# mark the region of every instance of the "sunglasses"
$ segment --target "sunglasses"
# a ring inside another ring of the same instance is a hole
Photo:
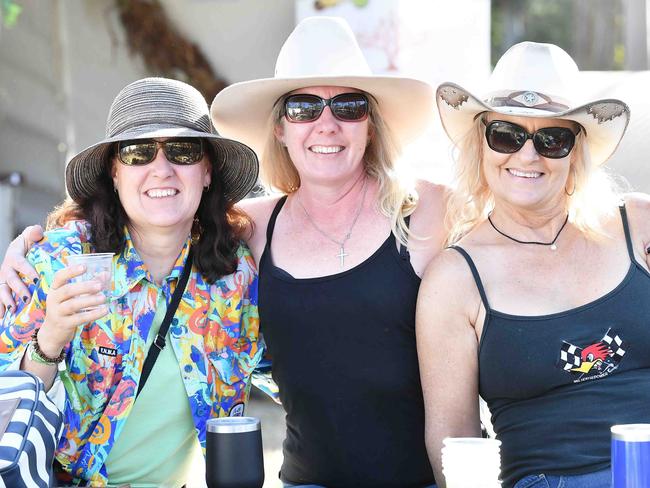
[[[488,146],[493,150],[500,153],[509,154],[519,151],[524,145],[528,139],[532,139],[534,147],[538,154],[546,158],[557,159],[566,157],[571,151],[574,146],[576,134],[571,129],[563,127],[544,127],[530,134],[525,128],[507,121],[495,120],[487,123],[483,118],[482,122],[486,125],[485,136]]]
[[[203,144],[201,139],[197,138],[176,138],[160,142],[150,139],[146,139],[123,141],[119,142],[117,149],[117,155],[120,162],[128,166],[139,166],[148,164],[155,159],[159,147],[161,147],[165,156],[169,162],[178,165],[192,165],[201,161],[204,154]]]
[[[340,121],[353,122],[365,120],[368,116],[369,106],[368,98],[363,93],[344,93],[335,96],[329,99],[324,99],[316,95],[308,94],[299,94],[287,96],[284,100],[284,115],[288,121],[295,123],[303,123],[315,121],[320,117],[325,107],[329,106],[334,117]]]

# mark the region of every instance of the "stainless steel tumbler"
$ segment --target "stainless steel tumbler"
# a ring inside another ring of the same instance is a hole
[[[208,419],[206,426],[206,480],[208,488],[261,488],[264,481],[264,467],[260,420],[253,417],[225,417],[214,419]]]

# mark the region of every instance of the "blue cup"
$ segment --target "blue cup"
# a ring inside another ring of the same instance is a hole
[[[611,426],[611,433],[612,488],[650,488],[650,424],[626,424]]]

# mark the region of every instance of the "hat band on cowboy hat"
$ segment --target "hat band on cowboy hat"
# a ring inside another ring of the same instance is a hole
[[[319,86],[336,86],[354,88],[370,94],[377,100],[382,115],[400,145],[404,145],[416,137],[433,121],[433,89],[425,82],[407,77],[373,75],[350,27],[344,19],[333,17],[311,17],[301,21],[287,39],[278,55],[274,77],[233,84],[216,95],[211,107],[212,121],[221,134],[243,141],[254,149],[262,159],[264,146],[270,129],[268,123],[274,104],[284,95],[296,89]]]
[[[529,90],[525,91],[519,90],[514,91],[505,91],[491,94],[487,96],[485,103],[493,107],[525,107],[557,113],[570,109],[569,102],[552,96]]]
[[[499,60],[488,82],[489,90],[483,97],[478,97],[462,87],[451,82],[441,83],[436,92],[436,100],[442,124],[453,143],[457,145],[470,134],[477,116],[487,111],[508,115],[542,118],[557,118],[576,122],[584,129],[588,148],[594,165],[601,165],[610,157],[620,143],[629,122],[630,114],[628,106],[620,100],[606,99],[580,104],[574,103],[576,86],[579,70],[573,59],[563,50],[556,45],[530,42],[522,42],[511,47]]]
[[[259,170],[258,160],[253,150],[244,144],[221,136],[212,127],[206,101],[196,89],[180,81],[163,78],[145,78],[127,85],[115,98],[109,111],[106,126],[106,138],[85,149],[73,157],[66,166],[66,188],[72,199],[79,202],[92,197],[96,192],[98,179],[105,170],[114,144],[119,141],[150,138],[189,137],[203,138],[212,146],[216,155],[212,171],[218,171],[223,184],[222,190],[229,201],[236,202],[245,197],[256,183]]]

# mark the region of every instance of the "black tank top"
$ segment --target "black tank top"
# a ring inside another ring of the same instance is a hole
[[[282,481],[297,484],[317,484],[329,487],[419,487],[435,483],[424,444],[424,412],[416,349],[414,324],[416,299],[420,281],[410,265],[408,253],[403,246],[399,252],[395,240],[391,234],[375,253],[356,267],[334,275],[305,279],[296,279],[272,263],[271,244],[276,218],[287,197],[278,202],[268,224],[266,245],[260,261],[259,296],[261,329],[273,361],[272,375],[279,387],[280,397],[286,413],[287,432],[283,447],[284,459],[280,474]]]
[[[650,422],[650,274],[635,260],[625,210],[620,207],[629,257],[631,262],[627,275],[615,289],[595,301],[563,312],[539,316],[521,316],[502,313],[491,309],[477,270],[470,256],[461,248],[455,247],[467,261],[478,287],[486,312],[479,351],[480,393],[489,406],[495,431],[501,442],[503,487],[509,487],[526,475],[544,473],[555,475],[583,474],[607,468],[610,464],[610,426],[617,424]]]

